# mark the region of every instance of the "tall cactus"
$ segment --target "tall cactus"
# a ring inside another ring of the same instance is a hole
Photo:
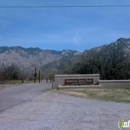
[[[40,77],[41,79],[40,74],[40,69],[39,72],[39,84],[40,82]]]
[[[36,73],[36,68],[35,66],[34,78],[34,83],[36,83],[37,71]]]

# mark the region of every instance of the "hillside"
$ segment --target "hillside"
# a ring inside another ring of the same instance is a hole
[[[54,61],[45,65],[41,67],[41,71],[42,70],[45,72],[49,72],[64,73],[66,71],[71,71],[68,69],[71,69],[71,65],[72,66],[77,63],[80,62],[80,61],[82,57],[82,55],[75,55],[73,56],[68,56],[64,57],[59,60]]]
[[[55,71],[58,73],[100,73],[102,79],[110,79],[114,78],[117,79],[116,75],[117,76],[122,77],[119,75],[122,74],[123,74],[125,79],[125,77],[129,78],[129,74],[130,54],[130,39],[121,38],[114,42],[113,42],[107,45],[105,45],[98,47],[93,48],[89,50],[85,50],[81,55],[61,58],[61,59],[48,64],[42,67],[42,70],[45,71]],[[118,74],[119,72],[120,74]]]
[[[0,65],[1,67],[6,66],[13,64],[18,65],[19,67],[23,69],[30,70],[34,69],[34,67],[40,68],[42,66],[53,61],[58,60],[66,56],[68,56],[79,55],[80,53],[81,52],[70,50],[57,51],[53,50],[43,50],[39,48],[25,48],[21,47],[17,46],[19,47],[15,46],[17,47],[0,47],[0,62],[1,60]]]

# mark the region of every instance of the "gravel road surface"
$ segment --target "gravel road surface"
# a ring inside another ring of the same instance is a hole
[[[120,103],[116,103],[86,99],[75,97],[65,95],[61,94],[53,93],[48,90],[47,89],[51,88],[51,84],[32,84],[28,85],[22,85],[17,87],[9,88],[0,91],[0,130],[119,130],[118,125],[118,121],[122,119],[125,119],[126,121],[130,120],[130,105],[128,104]]]
[[[42,84],[27,84],[16,86],[9,88],[4,89],[0,91],[0,112],[4,111],[4,110],[8,109],[17,105],[20,105],[21,103],[25,103],[34,99],[41,94],[46,91],[46,90],[51,88],[51,84],[49,83],[45,84],[46,83]]]

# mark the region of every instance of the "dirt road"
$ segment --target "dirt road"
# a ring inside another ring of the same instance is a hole
[[[0,130],[119,130],[118,125],[118,121],[122,119],[126,121],[130,120],[130,106],[129,104],[117,103],[107,102],[88,99],[86,99],[75,97],[59,94],[53,93],[48,90],[47,89],[51,88],[51,84],[32,84],[28,85],[23,85],[16,87],[5,89],[1,91],[0,92]]]

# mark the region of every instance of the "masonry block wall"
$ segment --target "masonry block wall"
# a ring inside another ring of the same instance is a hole
[[[130,80],[99,80],[99,86],[100,84],[102,88],[130,88]]]

